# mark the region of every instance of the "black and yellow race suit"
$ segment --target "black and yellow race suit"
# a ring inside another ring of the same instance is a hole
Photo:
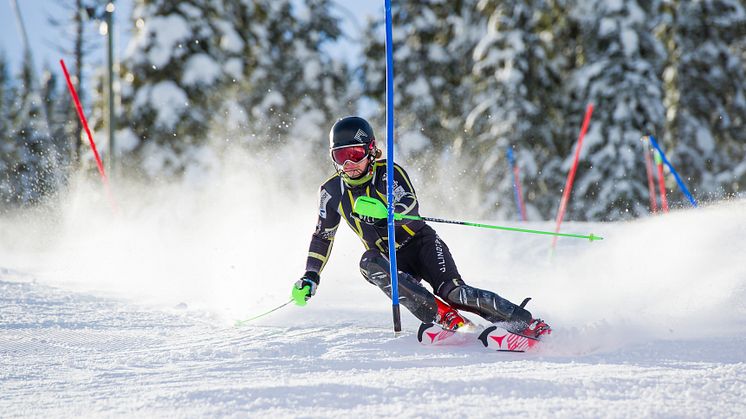
[[[435,297],[418,284],[422,279],[430,284],[434,293],[455,307],[474,312],[491,321],[513,320],[530,321],[530,313],[493,293],[465,285],[447,246],[430,226],[420,220],[402,220],[396,222],[395,231],[401,303],[423,322],[434,322],[436,306]],[[361,196],[373,197],[387,204],[386,160],[378,160],[373,163],[372,176],[369,181],[357,186],[348,185],[339,174],[332,175],[320,188],[319,195],[320,200],[318,221],[310,243],[305,270],[320,273],[328,261],[337,229],[343,218],[361,240],[366,249],[360,265],[364,278],[378,286],[390,297],[390,278],[382,273],[388,272],[388,229],[386,223],[368,224],[357,218],[353,212],[354,200]],[[405,170],[394,163],[394,185],[395,213],[419,216],[419,206],[414,188]]]

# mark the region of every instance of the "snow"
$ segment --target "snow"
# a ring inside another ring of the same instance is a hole
[[[138,91],[138,97],[135,102],[139,107],[141,94],[147,96],[147,101],[157,114],[156,119],[156,125],[169,129],[175,126],[181,116],[188,106],[188,97],[184,91],[175,83],[169,80],[165,80],[155,84],[151,89],[143,88]]]
[[[196,85],[203,85],[207,86],[211,85],[220,77],[221,67],[217,64],[213,58],[206,54],[202,53],[191,55],[185,64],[184,71],[181,78],[181,84],[186,87],[192,87]]]
[[[231,58],[225,62],[223,67],[223,71],[227,74],[231,76],[235,79],[239,80],[242,78],[243,68],[243,63],[240,59],[236,58]]]
[[[220,47],[225,51],[235,53],[240,53],[244,47],[244,42],[240,36],[229,22],[220,20],[215,22],[215,26],[218,27],[222,34],[220,40]]]
[[[178,54],[177,44],[190,38],[192,33],[185,19],[178,15],[173,14],[166,16],[157,16],[147,20],[144,27],[133,39],[131,43],[128,47],[128,52],[127,56],[138,57],[140,56],[133,53],[142,49],[146,43],[151,42],[152,46],[145,56],[150,64],[161,67],[168,63],[172,58],[172,54]]]
[[[639,39],[637,34],[635,30],[631,29],[624,29],[621,33],[621,39],[625,57],[630,57],[630,58],[639,53]]]
[[[425,416],[434,411],[443,416],[614,417],[741,417],[746,416],[746,337],[746,264],[746,201],[741,200],[622,223],[566,223],[561,231],[598,234],[606,238],[598,243],[560,238],[553,260],[549,258],[550,238],[448,225],[433,225],[451,249],[464,277],[471,285],[494,290],[515,302],[532,295],[528,308],[552,324],[555,332],[537,353],[513,354],[487,352],[479,346],[422,347],[414,337],[418,323],[407,311],[402,312],[403,334],[395,338],[391,331],[391,307],[380,291],[360,278],[357,266],[362,247],[352,231],[342,226],[317,294],[305,308],[291,305],[241,328],[232,324],[287,302],[290,286],[301,273],[316,214],[316,178],[290,185],[282,174],[301,158],[287,152],[279,161],[240,160],[200,185],[140,186],[124,185],[114,190],[123,210],[113,218],[95,184],[72,185],[73,194],[61,217],[0,218],[0,408],[4,416],[275,417]],[[421,200],[434,217],[446,215],[452,205],[468,220],[471,209],[460,207],[458,195],[440,205],[427,200],[436,185],[416,184]],[[552,230],[553,222],[536,222],[521,227]]]
[[[117,130],[115,139],[116,143],[116,147],[117,153],[122,153],[129,152],[135,149],[140,142],[140,140],[134,132],[129,128]]]

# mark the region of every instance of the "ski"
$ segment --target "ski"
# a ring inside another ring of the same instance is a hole
[[[485,347],[496,351],[517,352],[524,352],[533,348],[539,343],[539,339],[526,336],[519,334],[513,333],[498,325],[493,324],[485,329],[477,338]]]
[[[424,345],[431,346],[455,346],[469,344],[473,343],[478,336],[481,330],[473,326],[463,327],[455,331],[443,328],[437,324],[429,323],[422,323],[419,328],[417,336],[418,341]]]
[[[441,326],[431,323],[422,323],[418,331],[417,336],[418,341],[424,345],[429,346],[460,346],[480,342],[485,348],[500,352],[525,352],[536,347],[539,342],[539,339],[534,338],[510,332],[499,324],[493,324],[484,329],[478,327],[461,328],[455,331],[442,328]]]

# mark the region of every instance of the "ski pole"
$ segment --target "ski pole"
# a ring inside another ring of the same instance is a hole
[[[578,238],[587,239],[591,241],[603,240],[603,237],[593,235],[592,233],[588,235],[570,234],[520,228],[516,228],[485,224],[462,221],[457,221],[426,217],[408,215],[397,213],[393,215],[395,220],[409,219],[452,224],[509,231],[535,234],[539,234],[563,237]],[[365,196],[358,197],[354,204],[354,212],[360,215],[378,219],[382,219],[387,217],[387,209],[382,202],[377,199]]]
[[[262,317],[280,309],[284,307],[294,301],[295,300],[291,299],[290,300],[282,304],[281,305],[261,314],[252,317],[244,320],[237,320],[234,325],[235,327],[239,327],[244,325],[245,324],[254,320]]]

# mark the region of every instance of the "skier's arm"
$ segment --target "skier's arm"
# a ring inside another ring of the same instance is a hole
[[[316,228],[311,238],[306,265],[306,271],[318,274],[322,271],[330,255],[335,235],[341,219],[336,207],[338,204],[338,200],[333,198],[322,186],[320,193],[320,204],[319,215]]]
[[[399,166],[395,164],[394,167],[394,207],[396,213],[418,216],[419,214],[419,205],[414,188],[406,172]]]
[[[331,252],[334,237],[341,218],[336,208],[339,204],[339,200],[333,198],[329,192],[322,186],[320,192],[320,205],[319,216],[316,228],[312,236],[306,264],[306,273],[294,284],[291,295],[297,305],[305,305],[307,300],[313,296],[320,281],[320,273],[326,263]]]

